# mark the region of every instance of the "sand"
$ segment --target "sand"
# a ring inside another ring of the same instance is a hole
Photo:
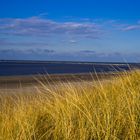
[[[38,93],[38,91],[41,87],[41,84],[39,83],[44,83],[46,87],[53,86],[57,86],[63,83],[64,84],[69,82],[77,85],[81,83],[81,82],[86,85],[93,84],[93,81],[102,80],[109,80],[113,77],[121,73],[102,73],[98,74],[92,73],[83,73],[81,74],[69,74],[45,75],[39,75],[21,76],[16,76],[0,77],[0,94],[5,94],[18,93],[22,94],[20,93]]]

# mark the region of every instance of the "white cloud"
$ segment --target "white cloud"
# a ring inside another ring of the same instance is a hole
[[[124,31],[139,30],[140,29],[140,25],[131,25],[127,26],[121,29]]]
[[[77,42],[78,41],[71,39],[73,40],[69,40],[70,43],[72,44],[76,44]]]

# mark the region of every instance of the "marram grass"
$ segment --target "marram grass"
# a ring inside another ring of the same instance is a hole
[[[0,100],[0,140],[136,140],[140,139],[140,71],[136,71],[129,73],[124,73],[123,76],[114,77],[114,79],[106,82],[97,81],[96,84],[85,85],[84,82],[77,85],[72,83],[62,84],[61,85],[48,88],[47,86],[43,84],[42,88],[38,94],[25,96],[20,94],[16,95],[7,96],[1,95]]]

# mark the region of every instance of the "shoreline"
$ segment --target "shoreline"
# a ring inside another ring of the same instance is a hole
[[[12,95],[17,93],[20,94],[33,94],[33,95],[37,93],[37,95],[42,87],[41,83],[47,87],[48,88],[57,88],[63,84],[65,84],[64,85],[68,83],[73,84],[79,86],[82,84],[86,86],[86,85],[88,86],[94,83],[95,84],[97,80],[105,81],[109,81],[115,77],[121,75],[121,73],[120,72],[116,73],[87,73],[69,74],[64,74],[46,75],[39,75],[21,76],[10,76],[0,77],[0,95]]]
[[[117,72],[119,73],[87,73],[69,74],[62,74],[44,75],[39,75],[21,76],[8,76],[0,77],[0,89],[15,89],[19,88],[36,87],[40,84],[38,83],[41,82],[47,85],[55,85],[59,83],[76,82],[87,82],[101,80],[111,80],[111,78],[121,75],[121,72]]]

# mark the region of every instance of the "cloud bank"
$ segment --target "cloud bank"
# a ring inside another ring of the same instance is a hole
[[[3,35],[15,35],[28,36],[32,35],[33,36],[42,36],[61,35],[71,35],[80,36],[84,37],[97,38],[101,35],[101,31],[97,24],[93,23],[89,23],[83,22],[85,23],[75,22],[58,22],[51,20],[47,19],[43,19],[39,17],[30,17],[32,18],[27,18],[23,19],[19,18],[6,18],[0,19],[0,34]]]
[[[118,21],[113,20],[103,21],[98,22],[98,20],[94,20],[97,22],[90,21],[64,22],[60,22],[52,20],[46,18],[38,17],[31,17],[29,18],[1,18],[0,21],[0,35],[10,35],[15,36],[13,35],[24,36],[40,36],[49,37],[55,35],[70,35],[77,36],[94,39],[101,38],[104,33],[106,32],[106,28],[109,28],[114,27],[111,29],[121,29],[122,31],[139,30],[140,30],[140,24],[139,20],[136,24],[132,25],[118,23]]]
[[[23,60],[22,58],[24,57],[24,60],[40,60],[64,61],[76,61],[101,62],[139,62],[140,60],[139,55],[140,55],[139,53],[127,54],[122,54],[118,52],[108,53],[100,53],[95,51],[89,50],[81,50],[69,53],[70,52],[56,52],[55,50],[43,49],[29,49],[25,50],[17,49],[0,49],[0,52],[1,60]]]

